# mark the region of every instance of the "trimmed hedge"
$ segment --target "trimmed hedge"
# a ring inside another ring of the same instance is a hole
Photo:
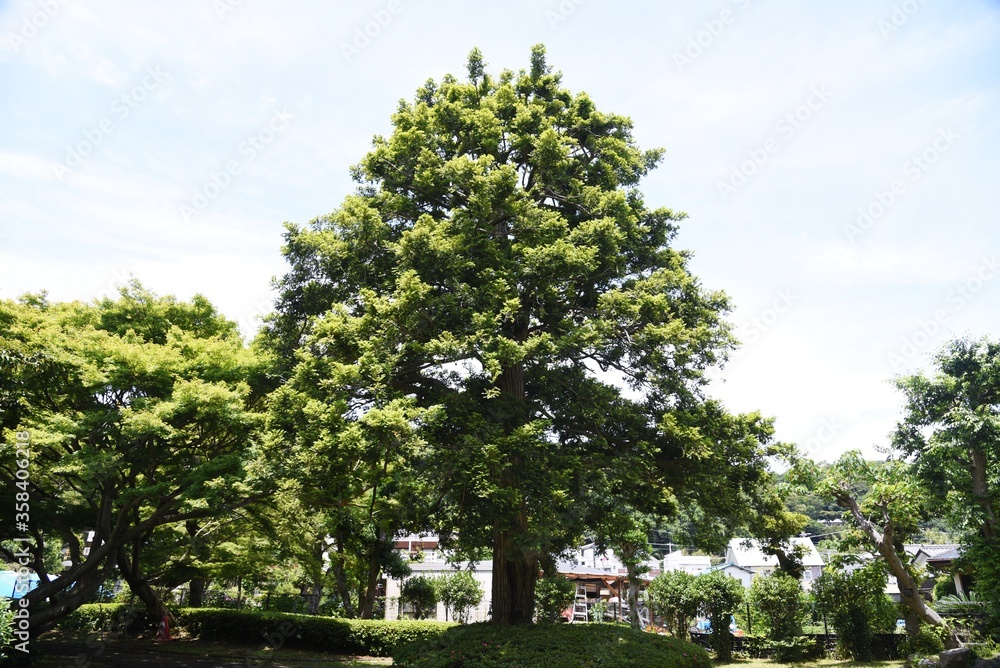
[[[374,656],[389,656],[397,645],[438,636],[454,624],[448,623],[412,621],[355,620],[266,611],[199,608],[183,608],[174,612],[178,625],[191,635],[202,639],[229,642],[236,644],[276,647],[291,646],[323,650],[335,653]],[[88,604],[81,607],[60,623],[61,629],[88,632],[121,630],[129,616],[122,604]],[[144,624],[145,612],[130,616]],[[133,623],[130,629],[142,628]]]
[[[485,623],[454,627],[437,636],[400,646],[393,654],[394,665],[410,668],[602,668],[710,668],[712,664],[705,650],[693,644],[676,638],[637,631],[625,626],[610,624],[551,624],[517,627],[498,627]]]

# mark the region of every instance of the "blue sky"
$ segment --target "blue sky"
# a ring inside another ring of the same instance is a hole
[[[1000,235],[996,207],[1000,154],[1000,3],[995,0],[847,0],[837,3],[741,0],[616,3],[604,0],[477,3],[454,0],[277,3],[260,0],[184,0],[159,4],[70,0],[0,1],[0,299],[44,289],[57,301],[111,295],[132,274],[156,292],[187,298],[201,291],[249,333],[271,305],[270,278],[285,271],[279,251],[283,221],[302,223],[333,210],[353,187],[347,169],[364,155],[374,134],[387,133],[394,106],[430,77],[462,73],[470,48],[480,46],[492,70],[527,67],[530,45],[543,41],[569,89],[587,91],[601,109],[631,116],[641,146],[666,148],[665,162],[642,184],[648,202],[687,212],[678,245],[694,252],[693,269],[706,287],[726,290],[737,308],[731,317],[745,346],[713,383],[712,391],[736,411],[758,410],[776,417],[779,438],[797,442],[816,459],[831,459],[850,447],[874,454],[899,416],[901,398],[889,383],[895,375],[921,369],[948,337],[1000,333]]]

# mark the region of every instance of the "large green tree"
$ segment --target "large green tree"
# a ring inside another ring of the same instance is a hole
[[[0,302],[0,358],[5,359],[6,406],[0,475],[5,490],[15,490],[12,450],[15,430],[29,432],[31,444],[29,550],[42,584],[29,593],[32,634],[41,633],[81,604],[117,569],[154,615],[166,612],[143,570],[144,554],[158,528],[219,515],[247,503],[252,495],[244,465],[255,442],[262,396],[254,379],[265,369],[260,357],[245,347],[235,324],[221,317],[203,296],[187,302],[157,297],[133,282],[116,298],[93,303],[50,303],[42,297]],[[66,547],[71,564],[61,574],[48,573],[43,561],[48,542],[59,540]],[[7,514],[15,507],[4,493],[2,539],[19,535]],[[94,532],[89,552],[85,552],[82,539],[88,530]]]
[[[588,95],[566,90],[538,45],[526,70],[489,75],[478,49],[471,53],[464,82],[449,75],[420,87],[413,102],[401,101],[392,119],[393,128],[352,171],[360,187],[338,209],[303,228],[288,225],[284,252],[291,269],[279,282],[277,312],[264,335],[288,363],[282,373],[293,377],[298,349],[317,363],[316,382],[337,390],[322,401],[331,420],[356,421],[369,411],[411,412],[423,446],[410,453],[408,478],[423,485],[421,515],[462,553],[489,547],[493,560],[492,620],[500,624],[531,623],[539,565],[596,528],[610,499],[662,516],[706,500],[736,514],[764,476],[770,425],[758,416],[732,416],[702,396],[705,369],[722,361],[734,342],[722,317],[729,306],[724,294],[704,290],[688,268],[689,254],[672,247],[682,213],[647,206],[636,186],[662,158],[661,150],[643,151],[635,143],[629,118],[599,111]]]
[[[912,459],[916,475],[923,481],[927,496],[941,512],[966,534],[966,560],[976,576],[976,592],[991,605],[994,626],[1000,630],[1000,342],[984,338],[956,340],[947,345],[935,358],[936,371],[933,375],[918,374],[899,379],[896,384],[906,395],[905,416],[895,432],[894,445],[901,453]]]

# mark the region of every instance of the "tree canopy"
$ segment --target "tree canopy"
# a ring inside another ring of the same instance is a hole
[[[32,633],[40,633],[91,596],[116,568],[154,614],[165,611],[142,571],[143,553],[152,534],[161,526],[218,515],[247,503],[254,491],[245,468],[261,419],[261,394],[256,383],[265,366],[261,358],[245,347],[235,324],[225,319],[201,296],[187,302],[158,297],[132,282],[117,299],[105,299],[90,305],[79,303],[50,304],[42,297],[0,302],[0,336],[5,382],[15,390],[5,397],[4,428],[30,432],[30,520],[32,565],[42,581],[29,595]],[[67,548],[71,566],[51,579],[44,563],[46,541],[59,541]],[[14,456],[2,457],[0,478],[11,495],[15,492]],[[4,540],[16,536],[14,522],[3,522]],[[87,531],[95,532],[87,554],[81,542]],[[12,449],[14,440],[8,430],[2,450]],[[5,516],[15,506],[12,502],[2,504]],[[35,606],[48,598],[49,607]]]
[[[334,211],[302,227],[288,225],[284,252],[291,269],[279,282],[278,312],[264,336],[287,360],[300,346],[306,355],[284,372],[298,378],[306,364],[324,393],[321,411],[344,424],[362,424],[369,414],[395,413],[420,445],[408,451],[407,478],[422,483],[426,523],[462,551],[493,551],[493,620],[499,624],[531,623],[539,564],[597,526],[609,505],[627,503],[639,510],[670,516],[681,506],[706,503],[736,516],[765,478],[771,424],[757,415],[733,416],[702,395],[706,369],[723,361],[734,343],[724,317],[729,307],[725,294],[704,289],[688,269],[689,254],[672,246],[683,213],[648,206],[637,186],[664,153],[637,147],[629,118],[600,111],[588,95],[565,90],[540,46],[533,48],[529,69],[489,74],[478,49],[471,52],[465,81],[449,75],[421,86],[412,102],[401,101],[392,119],[392,134],[375,137],[372,150],[352,169],[359,188]],[[719,500],[721,483],[732,491],[729,500]]]

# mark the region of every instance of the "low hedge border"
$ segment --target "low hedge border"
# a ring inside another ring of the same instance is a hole
[[[450,623],[419,621],[356,620],[264,611],[203,608],[183,608],[173,611],[178,626],[191,635],[201,639],[277,648],[287,646],[322,650],[340,654],[386,657],[399,645],[435,637],[454,625]],[[90,604],[82,606],[59,624],[62,630],[92,633],[108,631],[141,630],[154,627],[143,611],[129,613],[124,604]]]
[[[712,668],[711,660],[704,649],[680,639],[639,631],[613,624],[543,624],[531,626],[497,627],[484,622],[452,628],[437,636],[399,646],[393,654],[394,665],[409,668],[509,668],[515,666],[519,668]]]

